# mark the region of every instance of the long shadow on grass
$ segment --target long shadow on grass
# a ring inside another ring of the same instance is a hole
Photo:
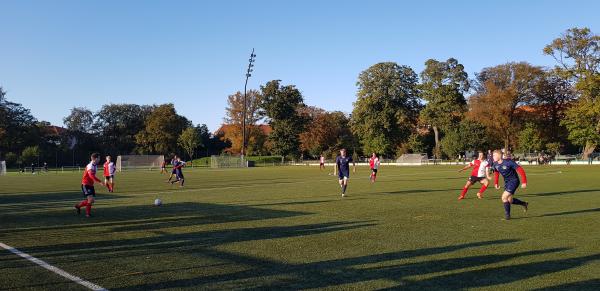
[[[552,260],[545,260],[538,262],[496,267],[439,276],[427,280],[419,281],[406,281],[401,287],[410,289],[421,290],[435,287],[449,289],[464,289],[491,286],[516,282],[535,277],[563,271],[578,267],[600,259],[600,254],[595,254],[586,256],[571,258]],[[516,254],[509,254],[506,259],[512,259]]]
[[[397,194],[415,194],[433,192],[454,192],[459,191],[462,189],[455,188],[453,189],[411,189],[407,190],[389,191],[385,191],[374,193],[373,194],[383,195],[387,195],[392,194],[392,195]]]
[[[144,284],[127,287],[139,290],[188,287],[193,286],[197,288],[246,289],[264,288],[273,289],[289,289],[322,288],[373,280],[383,279],[401,281],[404,277],[465,268],[500,262],[522,256],[545,254],[565,250],[556,249],[532,251],[510,254],[477,256],[464,258],[447,259],[407,264],[398,264],[398,261],[423,256],[435,255],[479,247],[492,247],[496,245],[515,242],[515,240],[496,240],[440,247],[395,252],[301,264],[291,264],[210,249],[203,251],[205,255],[237,265],[249,266],[246,270],[236,272],[189,279],[172,280],[155,284]],[[372,264],[384,264],[388,267],[360,267]],[[274,276],[286,279],[272,279]]]
[[[22,251],[44,259],[50,259],[52,263],[75,262],[74,256],[81,256],[81,260],[99,262],[105,259],[124,258],[133,258],[138,256],[157,255],[165,253],[180,253],[205,255],[208,249],[224,244],[240,242],[277,239],[312,235],[351,230],[376,225],[372,222],[361,221],[357,222],[335,222],[286,226],[243,228],[228,229],[172,234],[166,234],[148,237],[125,239],[115,239],[107,235],[107,240],[90,242],[82,242],[23,248]]]
[[[595,208],[591,209],[588,209],[572,211],[560,212],[556,213],[552,213],[536,216],[534,217],[546,217],[559,216],[576,214],[587,213],[600,212],[600,208]]]
[[[598,192],[600,192],[600,189],[582,189],[582,190],[562,191],[549,192],[533,193],[521,193],[518,195],[523,196],[550,196],[565,195],[581,193]]]
[[[95,227],[118,226],[107,231],[113,232],[151,230],[167,227],[194,226],[215,223],[222,223],[291,217],[312,214],[307,212],[267,209],[247,206],[189,202],[183,203],[169,203],[159,207],[148,205],[127,205],[111,207],[100,206],[93,209],[93,218],[86,218],[82,216],[77,216],[70,205],[61,210],[30,213],[25,211],[11,215],[0,215],[3,225],[17,224],[19,228],[3,227],[0,233],[64,229],[91,228]],[[102,221],[96,224],[95,221]]]
[[[535,289],[535,291],[543,291],[566,290],[600,290],[600,279],[591,279],[593,280],[588,280],[584,281],[569,283],[543,288]]]

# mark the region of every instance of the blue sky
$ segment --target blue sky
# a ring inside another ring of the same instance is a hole
[[[452,56],[464,64],[470,76],[482,68],[510,61],[527,61],[535,65],[552,66],[553,59],[542,54],[543,47],[569,28],[586,26],[600,34],[600,1],[266,1],[0,1],[0,84],[8,93],[8,100],[24,104],[39,119],[62,125],[62,119],[73,106],[85,106],[95,111],[107,103],[159,104],[173,102],[179,112],[197,124],[204,123],[213,131],[222,123],[227,95],[243,89],[245,71],[250,51],[254,46],[257,56],[255,72],[249,82],[249,88],[257,88],[271,79],[281,79],[284,84],[295,84],[303,92],[305,103],[329,110],[351,111],[355,98],[357,76],[361,71],[378,62],[391,61],[410,66],[419,73],[428,58],[444,60]]]

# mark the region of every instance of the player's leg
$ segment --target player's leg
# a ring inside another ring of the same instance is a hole
[[[95,201],[94,196],[95,196],[95,192],[92,186],[92,190],[91,193],[94,193],[87,196],[86,214],[86,217],[90,217],[91,216],[91,212],[92,206],[93,205]]]
[[[489,185],[489,180],[485,178],[480,181],[480,182],[482,185],[482,186],[478,192],[477,195],[478,198],[481,199],[483,198],[483,194],[486,190]]]
[[[508,220],[511,218],[511,213],[510,215],[512,198],[512,193],[508,192],[509,191],[504,191],[501,198],[503,203],[505,214],[505,219]]]
[[[110,191],[110,192],[114,192],[114,176],[110,176],[109,181],[110,189],[109,187]]]
[[[343,186],[342,187],[342,197],[343,197],[347,196],[345,194],[348,184],[348,178],[349,180],[348,176],[344,176],[344,177],[342,181]]]
[[[464,199],[469,188],[472,184],[472,183],[469,177],[469,179],[466,183],[461,192],[460,197],[459,195],[458,200],[460,200]]]

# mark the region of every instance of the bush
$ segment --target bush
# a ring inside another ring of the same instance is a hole
[[[17,154],[13,153],[14,152],[10,152],[5,155],[6,166],[9,167],[13,167],[17,165],[18,158]]]
[[[25,165],[28,165],[37,161],[40,151],[38,146],[31,146],[25,148],[22,153],[21,158]]]

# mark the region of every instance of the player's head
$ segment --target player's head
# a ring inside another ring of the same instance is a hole
[[[501,150],[494,150],[493,154],[493,158],[494,162],[497,162],[501,160],[503,154]]]
[[[105,157],[106,161],[110,162],[111,161],[111,157],[112,156],[108,155]]]
[[[482,151],[479,151],[478,154],[478,159],[481,160],[485,159],[486,158],[486,154]]]
[[[374,152],[373,151],[372,156],[373,158],[377,157],[376,153]]]
[[[178,157],[177,155],[177,161],[181,161],[181,157]]]
[[[90,158],[93,163],[97,163],[99,159],[99,156],[101,156],[97,153],[93,153]]]
[[[346,150],[347,149],[343,148],[341,149],[340,150],[340,155],[342,156],[346,156]]]

